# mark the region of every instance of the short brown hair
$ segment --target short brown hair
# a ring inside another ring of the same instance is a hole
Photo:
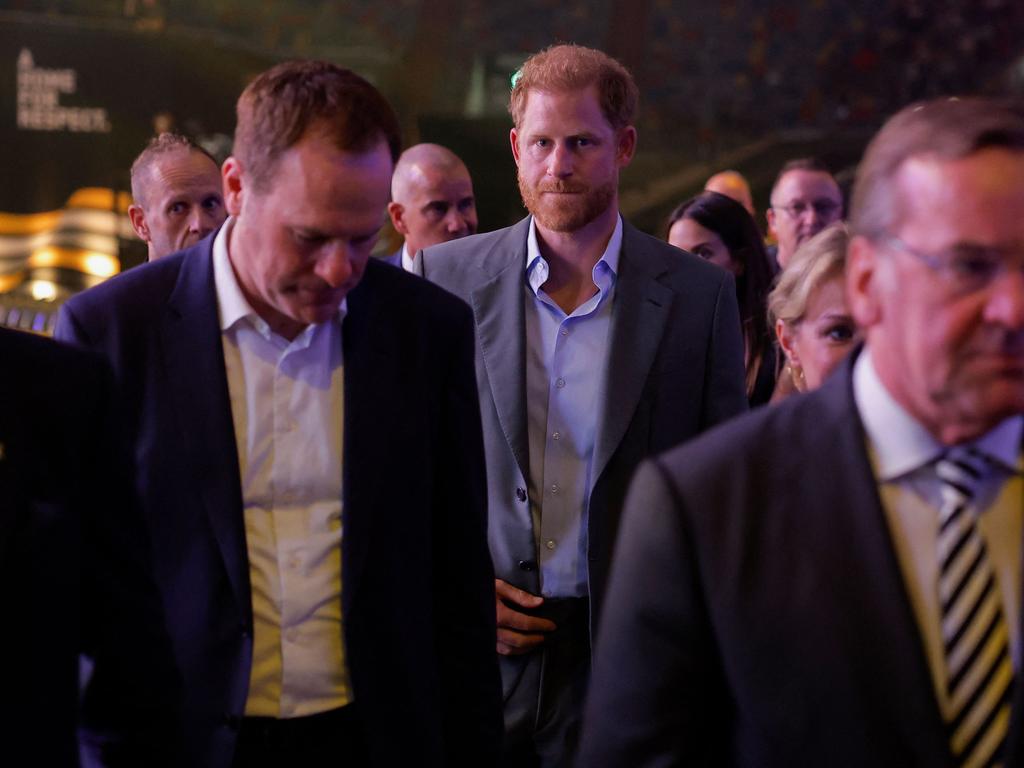
[[[289,61],[277,65],[259,75],[244,90],[237,103],[237,122],[233,151],[257,188],[263,186],[280,154],[298,142],[311,130],[319,131],[341,151],[368,152],[382,140],[387,143],[393,160],[397,160],[401,150],[400,128],[393,109],[378,90],[358,74],[325,61]]]
[[[850,221],[851,234],[876,238],[890,231],[902,214],[901,201],[893,181],[905,161],[914,156],[926,156],[941,160],[961,159],[988,147],[999,147],[1024,152],[1024,114],[1018,105],[983,98],[946,99],[912,104],[890,118],[870,143],[858,168],[853,188]]]
[[[601,51],[573,44],[561,44],[552,46],[530,57],[520,69],[510,96],[509,110],[516,128],[520,128],[525,111],[529,92],[534,90],[553,92],[576,91],[596,84],[602,113],[615,131],[633,123],[638,101],[638,90],[631,74],[622,64]]]
[[[783,178],[787,174],[794,171],[804,171],[816,173],[824,173],[834,178],[830,168],[821,160],[815,157],[804,157],[790,160],[782,166],[776,176],[771,188],[770,194],[770,198],[774,198],[775,192]]]
[[[189,137],[182,134],[171,132],[163,132],[151,139],[146,146],[133,162],[130,172],[131,191],[134,202],[144,208],[146,204],[144,190],[143,177],[157,159],[169,153],[178,151],[197,152],[205,156],[219,169],[220,165],[214,157],[205,149]]]

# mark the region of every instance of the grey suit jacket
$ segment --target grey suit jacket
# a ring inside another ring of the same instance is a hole
[[[591,627],[596,623],[628,482],[641,459],[673,446],[746,409],[742,344],[733,279],[723,270],[642,233],[624,221],[622,247],[614,301],[608,370],[594,451],[588,526]],[[485,441],[489,503],[488,537],[497,577],[536,595],[540,590],[537,562],[537,522],[532,517],[527,491],[529,470],[525,372],[525,300],[529,289],[525,277],[528,218],[509,228],[454,241],[423,250],[424,276],[466,300],[474,311],[478,349],[476,367]]]

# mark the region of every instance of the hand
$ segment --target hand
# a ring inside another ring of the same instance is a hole
[[[545,641],[544,633],[554,631],[557,627],[552,621],[513,610],[509,605],[530,609],[535,609],[543,603],[543,598],[517,588],[499,579],[495,579],[497,618],[497,652],[501,655],[520,655],[534,650]]]

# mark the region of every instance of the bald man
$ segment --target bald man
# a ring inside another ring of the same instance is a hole
[[[729,197],[742,205],[756,219],[755,209],[753,203],[751,190],[748,182],[743,175],[734,170],[727,170],[712,175],[705,184],[705,190],[715,192]]]
[[[131,171],[131,186],[133,202],[128,211],[133,228],[148,247],[148,260],[152,261],[195,244],[222,224],[227,215],[223,199],[220,168],[212,156],[189,138],[174,133],[163,133],[151,140],[133,163]]]
[[[465,165],[453,152],[438,144],[422,143],[409,148],[400,157],[392,178],[392,201],[387,208],[395,230],[405,237],[403,248],[385,260],[415,274],[422,274],[422,267],[414,257],[426,247],[474,234],[477,229],[477,216],[471,178]]]

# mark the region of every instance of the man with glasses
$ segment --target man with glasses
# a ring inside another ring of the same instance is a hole
[[[866,344],[822,388],[769,410],[756,412],[641,466],[629,495],[598,642],[580,764],[589,766],[718,765],[980,766],[1024,764],[1024,703],[1013,688],[1021,649],[1022,450],[1024,401],[1024,113],[988,99],[939,100],[907,108],[891,119],[872,142],[859,168],[853,196],[846,286],[855,320],[865,329]]]
[[[814,158],[802,158],[787,162],[780,171],[772,188],[770,199],[771,204],[766,214],[769,230],[778,243],[775,257],[779,268],[784,269],[792,255],[800,244],[842,217],[842,197],[838,184],[826,166]]]

